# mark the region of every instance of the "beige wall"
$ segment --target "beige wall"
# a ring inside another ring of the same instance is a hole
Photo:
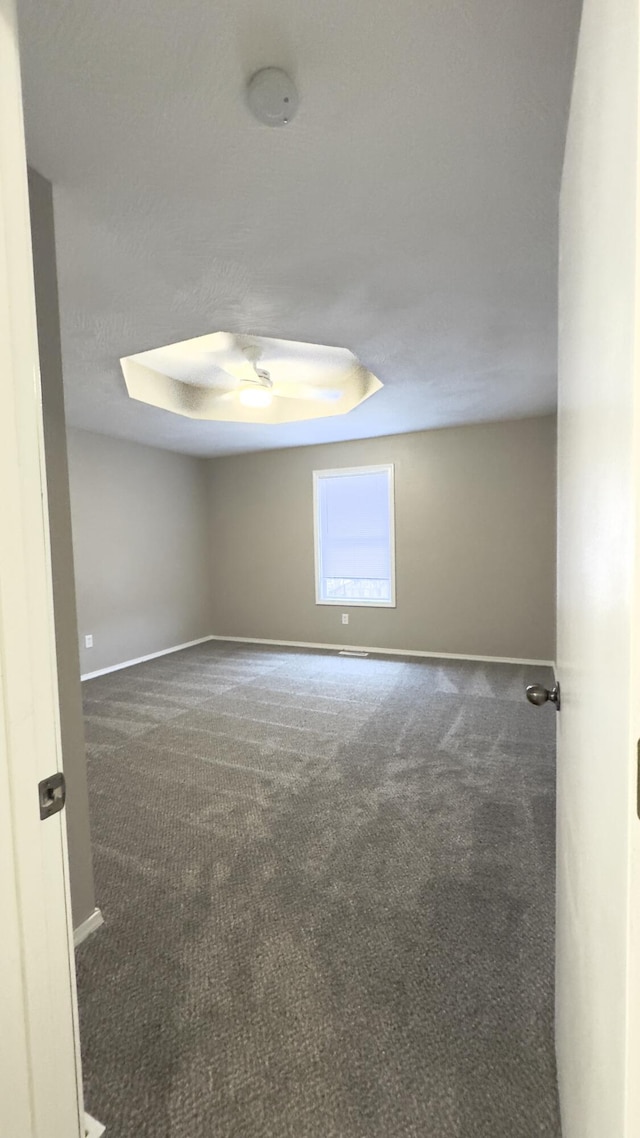
[[[202,460],[70,428],[68,442],[81,668],[84,674],[205,636],[210,632],[210,577],[207,532],[207,498],[206,463]],[[84,648],[84,635],[93,634],[94,648]]]
[[[67,786],[66,814],[69,850],[70,880],[74,926],[78,925],[90,915],[95,905],[90,839],[84,738],[76,626],[74,575],[64,410],[52,196],[50,183],[34,172],[29,171],[29,184],[34,270],[42,391],[45,451],[51,548],[54,608],[63,764]]]
[[[544,418],[433,431],[361,441],[227,457],[209,461],[214,634],[409,649],[437,652],[552,660],[555,654],[555,418]],[[395,463],[397,608],[391,610],[315,605],[312,498],[312,470],[372,464]],[[349,626],[341,625],[341,611],[349,612]]]

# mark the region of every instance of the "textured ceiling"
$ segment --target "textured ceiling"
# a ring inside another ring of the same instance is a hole
[[[72,425],[201,455],[360,437],[545,412],[555,407],[557,198],[579,10],[578,0],[422,0],[190,0],[135,0],[19,0],[29,161],[54,183],[67,412]],[[386,386],[345,417],[274,426],[192,421],[127,399],[119,357],[203,334],[213,328],[347,346]],[[290,126],[271,130],[250,117],[242,95],[251,73],[268,64],[287,68],[299,87],[301,108]]]

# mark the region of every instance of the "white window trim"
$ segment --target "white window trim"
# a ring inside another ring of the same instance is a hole
[[[355,607],[376,608],[396,608],[395,527],[395,472],[393,463],[375,465],[321,470],[313,471],[314,560],[315,584],[315,605],[339,607],[346,609]],[[319,520],[319,483],[322,478],[335,477],[384,472],[389,474],[389,499],[391,574],[391,599],[387,601],[344,599],[333,599],[329,600],[321,598],[320,570],[320,552],[321,540]]]

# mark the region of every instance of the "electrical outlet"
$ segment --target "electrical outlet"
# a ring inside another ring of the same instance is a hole
[[[85,644],[85,648],[93,648],[93,634],[87,634],[84,638]]]
[[[342,613],[342,624],[344,625],[348,625],[349,623],[349,614],[347,613]]]

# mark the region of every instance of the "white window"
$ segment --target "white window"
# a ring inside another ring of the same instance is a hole
[[[395,607],[394,488],[394,464],[380,466],[314,471],[315,556],[316,570],[316,604]]]

